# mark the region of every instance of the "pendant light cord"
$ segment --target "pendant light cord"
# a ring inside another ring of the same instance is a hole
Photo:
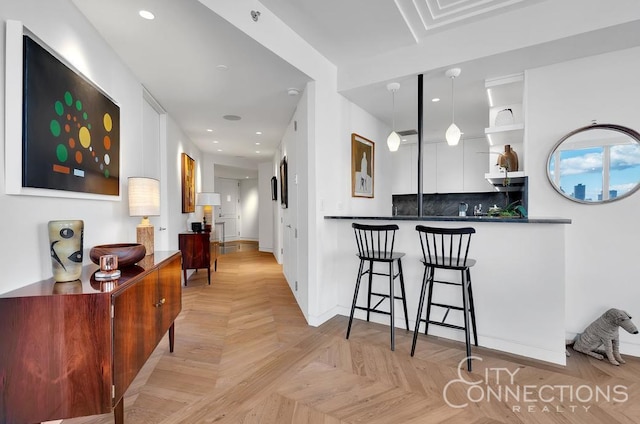
[[[397,90],[392,90],[392,131],[395,131],[395,91]]]
[[[451,91],[452,89],[452,124],[455,123],[455,108],[454,89],[454,81],[455,77],[453,76],[451,77],[452,85]]]

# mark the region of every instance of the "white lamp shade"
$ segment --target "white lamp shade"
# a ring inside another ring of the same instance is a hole
[[[389,134],[389,135],[387,139],[387,144],[390,151],[393,152],[397,151],[400,145],[401,141],[400,137],[397,132],[393,131]]]
[[[160,215],[160,193],[159,182],[157,179],[144,177],[128,177],[129,216],[156,216]]]
[[[196,205],[201,206],[214,206],[221,205],[221,197],[219,193],[209,192],[202,192],[200,193],[196,193]]]
[[[461,137],[461,132],[459,128],[454,124],[456,123],[452,123],[447,130],[445,134],[445,137],[448,145],[453,146],[457,145]]]

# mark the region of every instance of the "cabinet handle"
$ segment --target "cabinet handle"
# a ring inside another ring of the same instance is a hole
[[[159,302],[154,304],[155,307],[159,307],[163,306],[166,302],[166,299],[165,298],[161,298]]]

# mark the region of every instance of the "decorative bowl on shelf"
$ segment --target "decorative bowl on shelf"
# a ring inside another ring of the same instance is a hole
[[[112,244],[98,245],[91,248],[90,253],[90,257],[93,263],[100,265],[100,257],[104,255],[116,255],[118,258],[118,264],[119,268],[127,267],[133,265],[145,257],[146,251],[144,245],[137,243],[120,243],[116,244]]]

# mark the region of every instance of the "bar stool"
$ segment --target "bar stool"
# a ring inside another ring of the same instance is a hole
[[[403,305],[406,328],[409,332],[409,327],[404,282],[401,259],[405,254],[401,252],[393,252],[396,231],[400,228],[396,225],[368,225],[353,223],[352,226],[354,230],[360,262],[346,337],[349,339],[355,309],[367,311],[367,321],[369,321],[371,312],[390,316],[390,326],[391,350],[394,351],[394,306],[395,300],[401,300]],[[388,277],[389,285],[389,293],[374,292],[372,288],[373,275],[384,276]],[[362,277],[368,274],[368,294],[366,307],[357,305],[358,294]],[[374,263],[388,263],[388,273],[374,272]],[[394,291],[395,279],[399,277],[401,296],[395,296]],[[389,311],[383,310],[378,308],[385,299],[389,299]],[[381,298],[373,307],[371,306],[372,296]],[[397,260],[398,272],[394,274],[394,264]],[[365,263],[369,264],[365,270]]]
[[[475,312],[471,282],[470,269],[477,261],[468,257],[471,235],[475,233],[475,229],[470,227],[460,228],[437,228],[417,225],[416,229],[420,239],[423,256],[424,271],[411,352],[411,357],[414,355],[420,323],[425,322],[425,336],[428,332],[429,324],[464,330],[465,334],[467,367],[471,372],[471,350],[469,328],[469,317],[470,315],[475,347],[478,346]],[[433,288],[436,283],[462,287],[462,306],[459,306],[433,302]],[[436,270],[452,270],[461,272],[459,281],[435,280]],[[464,326],[455,325],[445,322],[451,309],[463,312]],[[441,322],[430,319],[432,306],[447,309]],[[428,290],[426,316],[422,319],[422,313],[427,286]]]

